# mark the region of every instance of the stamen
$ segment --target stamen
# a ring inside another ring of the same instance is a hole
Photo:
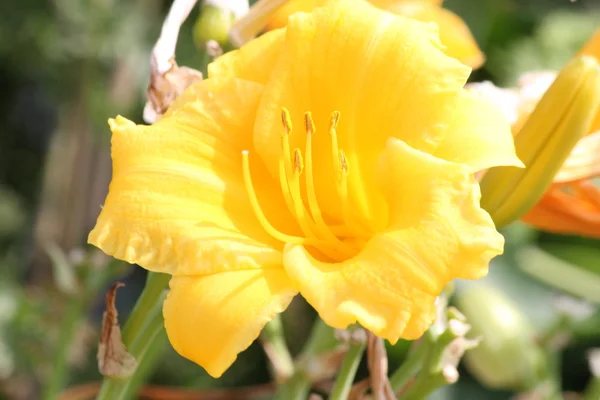
[[[300,192],[299,177],[304,167],[301,152],[296,147],[290,155],[290,136],[292,132],[292,124],[289,112],[286,108],[282,108],[282,123],[284,127],[284,131],[282,139],[283,152],[282,154],[284,166],[285,178],[279,177],[283,191],[286,186],[289,199],[286,202],[290,211],[296,219],[303,233],[307,238],[316,237],[314,231],[311,227],[310,218],[308,218],[306,209],[302,200]],[[283,183],[284,178],[286,183]]]
[[[306,140],[306,147],[305,151],[306,159],[305,183],[309,207],[318,234],[335,243],[337,248],[344,249],[345,252],[352,252],[351,248],[340,240],[328,227],[323,218],[322,213],[318,204],[314,183],[312,156],[312,137],[315,130],[315,126],[310,111],[305,114]]]
[[[305,114],[306,140],[306,147],[305,151],[306,157],[306,170],[305,179],[308,202],[310,211],[313,218],[320,233],[325,235],[331,238],[333,235],[328,229],[322,217],[321,211],[318,205],[314,184],[312,157],[312,138],[315,128],[310,111]]]
[[[285,163],[285,159],[282,157],[280,157],[279,164],[279,178],[281,190],[283,194],[286,205],[290,213],[293,215],[295,214],[293,203],[291,196],[285,169],[286,169]]]
[[[339,154],[340,176],[338,188],[341,200],[342,208],[343,222],[353,231],[355,237],[364,236],[364,233],[370,231],[359,223],[354,216],[351,207],[351,203],[349,198],[348,183],[349,164],[344,151],[340,150]]]
[[[291,200],[294,209],[293,213],[303,233],[307,237],[317,237],[311,225],[311,221],[307,214],[308,214],[303,202],[300,190],[300,178],[303,168],[303,162],[300,150],[296,148],[293,152],[293,173],[287,177]]]
[[[249,152],[245,149],[242,153],[242,164],[244,183],[253,210],[263,228],[269,235],[278,240],[285,243],[299,244],[303,244],[304,239],[299,237],[287,235],[274,228],[269,222],[261,208],[254,189],[251,177],[249,163]]]
[[[339,160],[339,150],[336,130],[338,123],[340,115],[339,111],[334,111],[330,117],[329,132],[331,139],[331,145],[332,159],[334,162],[334,171],[340,171],[340,166],[338,162]]]
[[[340,165],[342,173],[342,174],[347,176],[349,168],[348,165],[347,159],[343,150],[340,150],[339,158],[340,160]]]
[[[284,134],[290,135],[292,131],[292,124],[291,119],[288,108],[283,107],[282,110],[282,123],[285,129]]]
[[[298,148],[295,148],[293,152],[294,168],[294,173],[298,175],[299,176],[301,175],[304,168],[304,164],[301,152]]]
[[[348,193],[347,176],[346,172],[348,168],[347,160],[343,151],[339,151],[338,159],[340,167],[339,174],[340,177],[338,185],[338,193],[340,196],[342,207],[344,221],[348,224],[348,212],[349,204]]]
[[[337,178],[335,184],[341,203],[343,220],[341,225],[328,225],[325,221],[316,196],[312,148],[315,125],[310,112],[305,113],[306,142],[304,161],[301,149],[291,147],[292,122],[287,108],[282,108],[281,117],[283,128],[281,139],[282,150],[279,162],[279,180],[284,199],[288,209],[295,219],[302,232],[303,237],[288,235],[279,231],[269,223],[258,201],[251,178],[248,151],[242,151],[242,162],[244,182],[253,210],[264,230],[278,241],[307,246],[333,260],[343,260],[355,255],[362,241],[362,230],[353,219],[348,190],[347,177],[349,166],[345,153],[339,149],[336,128],[341,114],[337,111],[331,114],[329,128],[332,156]],[[302,197],[300,178],[304,171],[307,206]]]
[[[349,168],[347,158],[343,150],[339,150],[338,144],[337,131],[336,132],[340,117],[340,111],[334,111],[330,117],[330,122],[329,131],[331,138],[331,142],[332,158],[334,162],[334,167],[337,174],[336,189],[342,205],[342,215],[345,225],[349,227],[352,231],[361,231],[360,228],[353,219],[350,212],[350,204],[348,190],[347,175]]]

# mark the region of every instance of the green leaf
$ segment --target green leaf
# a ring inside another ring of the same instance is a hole
[[[556,244],[553,252],[560,254],[564,257],[559,258],[535,246],[529,246],[520,250],[517,255],[518,264],[522,271],[544,283],[572,295],[577,296],[595,303],[600,303],[600,266],[597,262],[600,252],[585,247],[565,244]],[[564,256],[577,263],[567,261]]]

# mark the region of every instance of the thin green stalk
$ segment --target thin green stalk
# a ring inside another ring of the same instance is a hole
[[[441,387],[442,387],[448,384],[447,380],[440,374],[432,375],[427,379],[418,379],[404,392],[402,396],[402,400],[422,400],[427,398],[429,394]]]
[[[148,272],[145,286],[143,291],[136,303],[122,331],[123,341],[126,346],[133,341],[140,332],[143,332],[142,327],[148,319],[148,314],[154,311],[154,305],[167,287],[168,283],[170,279],[170,275],[158,273]]]
[[[334,329],[324,323],[318,316],[314,323],[309,337],[299,357],[300,363],[296,363],[301,365],[303,360],[309,359],[322,352],[332,349],[338,343],[334,336]],[[302,367],[297,367],[294,372],[291,378],[280,384],[278,388],[277,400],[306,400],[312,384],[309,377]]]
[[[352,387],[358,367],[365,349],[365,343],[351,343],[342,363],[341,367],[329,397],[330,400],[343,400],[347,399]]]
[[[412,383],[402,394],[402,400],[421,400],[427,398],[428,395],[437,389],[452,383],[446,375],[444,371],[445,367],[453,367],[444,360],[444,355],[446,350],[453,340],[458,337],[456,333],[444,326],[433,326],[424,335],[418,348],[410,354],[405,362],[393,376],[394,381],[392,385],[393,390],[396,391],[403,388],[411,377],[418,373],[415,380]]]
[[[303,348],[301,357],[308,357],[325,351],[330,350],[336,346],[338,342],[334,334],[334,329],[325,323],[321,318],[317,317],[313,325],[310,335]]]
[[[297,370],[292,377],[285,381],[283,384],[279,385],[276,400],[307,400],[310,391],[311,383],[307,375],[301,370]]]
[[[390,378],[390,383],[393,390],[395,392],[400,390],[407,385],[411,378],[415,376],[422,368],[428,353],[428,348],[427,341],[420,342],[413,351],[409,353],[407,357],[399,368],[394,372]]]
[[[98,395],[97,400],[123,400],[133,398],[139,387],[143,384],[165,348],[167,343],[162,314],[162,305],[165,295],[165,289],[170,277],[164,274],[149,273],[145,288],[123,330],[123,342],[129,353],[136,359],[138,366],[132,376],[126,379],[121,379],[105,377]]]
[[[292,357],[289,352],[285,339],[282,321],[279,314],[266,325],[261,334],[261,338],[264,346],[268,354],[272,364],[276,380],[287,379],[293,375],[294,371],[294,366]]]

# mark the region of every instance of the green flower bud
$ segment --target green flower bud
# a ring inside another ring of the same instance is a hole
[[[204,47],[207,42],[211,40],[216,41],[219,45],[224,46],[228,43],[228,38],[230,30],[236,18],[234,12],[228,9],[217,7],[213,5],[203,5],[200,15],[195,24],[193,29],[194,41],[198,47]]]
[[[479,382],[490,388],[513,390],[522,390],[530,388],[537,382],[544,365],[544,354],[535,342],[535,331],[529,321],[505,295],[496,289],[482,284],[474,284],[458,292],[455,297],[456,304],[460,310],[466,317],[471,326],[471,330],[468,336],[474,338],[479,337],[483,339],[477,347],[465,353],[464,359],[467,369]]]
[[[506,225],[518,219],[540,200],[551,184],[555,176],[579,140],[588,133],[592,122],[600,104],[600,69],[597,60],[592,57],[585,56],[571,60],[562,70],[517,134],[515,140],[515,145],[518,156],[527,165],[525,169],[506,167],[497,167],[487,172],[480,182],[482,194],[481,206],[489,212],[498,227]]]

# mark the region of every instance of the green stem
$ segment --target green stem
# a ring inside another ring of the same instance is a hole
[[[411,378],[415,376],[423,366],[428,353],[428,341],[424,340],[417,345],[417,346],[413,351],[409,353],[407,357],[399,368],[394,372],[390,378],[390,383],[394,392],[399,391],[407,385]]]
[[[326,324],[324,322],[321,318],[317,317],[313,325],[310,335],[303,348],[301,357],[308,357],[334,348],[339,343],[335,337],[333,328]]]
[[[414,384],[407,388],[407,389],[402,396],[402,400],[422,400],[427,398],[429,394],[441,387],[442,387],[448,384],[447,380],[440,374],[438,374],[429,376],[427,379],[417,379]]]
[[[283,327],[280,316],[278,315],[266,325],[261,334],[261,338],[272,364],[276,380],[291,378],[294,372],[294,366],[292,357],[289,352],[285,339]]]
[[[136,302],[134,308],[128,318],[122,333],[124,343],[127,347],[135,338],[142,331],[142,327],[148,319],[148,314],[153,312],[155,304],[158,298],[162,296],[167,286],[170,279],[170,275],[158,273],[148,272],[146,284],[142,293]]]
[[[335,382],[328,400],[344,400],[348,398],[354,379],[365,349],[365,343],[352,343],[349,348],[346,354]]]
[[[279,386],[276,398],[276,400],[306,400],[310,391],[311,383],[307,375],[301,370],[297,370],[292,377]]]
[[[170,276],[163,274],[149,272],[145,288],[123,330],[123,342],[129,353],[136,359],[138,366],[132,376],[126,379],[121,379],[105,377],[98,395],[97,400],[122,400],[132,398],[151,372],[152,368],[159,359],[167,344],[166,336],[162,314],[162,305],[165,295],[165,289],[169,280]]]
[[[318,316],[314,323],[309,337],[298,359],[300,360],[291,378],[279,385],[277,396],[277,400],[306,400],[310,390],[312,382],[301,365],[303,364],[302,360],[306,360],[320,353],[331,349],[337,345],[337,341],[334,336],[334,329],[324,323]]]
[[[393,376],[394,382],[391,387],[395,391],[403,388],[411,377],[418,372],[418,375],[411,385],[406,389],[402,395],[402,400],[421,400],[427,398],[428,395],[439,388],[444,386],[449,383],[443,372],[444,366],[444,353],[448,346],[456,336],[451,330],[436,327],[432,327],[424,335],[419,346],[414,352],[410,354],[405,362],[406,366],[401,366],[397,372]]]
[[[595,400],[600,399],[600,378],[596,377],[593,377],[587,387],[583,395],[581,400]]]

